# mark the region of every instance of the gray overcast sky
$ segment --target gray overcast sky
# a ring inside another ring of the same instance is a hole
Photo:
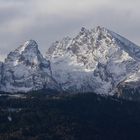
[[[65,36],[74,36],[80,29],[83,26],[90,29],[95,27],[98,25],[103,26],[120,34],[137,44],[140,45],[140,38],[139,40],[140,34],[139,30],[140,28],[140,9],[139,11],[140,4],[140,0],[0,0],[0,59],[2,59],[11,51],[16,48],[27,40],[32,39],[36,40],[39,45],[40,51],[45,52],[52,42],[62,39]]]

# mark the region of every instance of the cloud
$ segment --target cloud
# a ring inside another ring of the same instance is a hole
[[[93,28],[98,25],[104,26],[118,33],[123,35],[129,39],[139,44],[140,44],[139,38],[140,34],[138,30],[139,29],[140,21],[139,0],[95,0],[36,0],[0,0],[0,40],[1,44],[0,49],[0,54],[3,59],[11,50],[16,48],[25,41],[29,39],[35,39],[38,43],[42,52],[44,52],[53,41],[58,40],[68,35],[73,36],[79,31],[82,26],[89,28]]]

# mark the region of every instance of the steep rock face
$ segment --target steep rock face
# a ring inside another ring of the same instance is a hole
[[[3,72],[2,77],[1,90],[7,92],[27,92],[33,90],[37,90],[45,88],[56,88],[57,84],[56,83],[51,76],[50,67],[50,62],[45,59],[42,55],[38,49],[38,45],[37,44],[34,40],[31,40],[26,42],[14,51],[9,53],[9,54],[5,60],[5,62],[3,66]]]
[[[60,85],[62,86],[63,90],[74,92],[91,92],[93,91],[100,94],[111,94],[111,95],[115,93],[119,84],[126,81],[131,79],[133,80],[137,78],[134,76],[140,69],[140,47],[129,41],[123,37],[105,28],[98,27],[91,30],[89,30],[82,28],[79,34],[74,38],[68,38],[70,37],[65,38],[61,41],[58,41],[52,44],[52,46],[48,49],[47,54],[47,58],[51,61],[51,65],[53,76]]]

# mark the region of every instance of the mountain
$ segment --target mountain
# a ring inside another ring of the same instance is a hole
[[[45,88],[51,88],[55,89],[57,86],[57,84],[53,79],[51,75],[50,64],[50,62],[44,58],[38,49],[38,45],[37,44],[34,40],[30,40],[26,42],[18,48],[12,52],[10,52],[2,66],[1,71],[1,91],[8,92],[27,92],[33,90],[39,90]]]
[[[74,38],[66,37],[60,41],[57,41],[53,43],[46,53],[45,59],[39,50],[37,44],[34,40],[30,40],[26,42],[14,51],[10,52],[4,62],[0,62],[0,91],[8,92],[12,93],[19,92],[27,92],[37,90],[48,89],[67,92],[68,93],[80,93],[93,92],[98,94],[109,95],[116,95],[119,97],[140,99],[140,60],[140,47],[136,45],[130,41],[119,35],[103,27],[98,26],[96,28],[89,30],[83,27],[81,30]]]
[[[119,97],[124,86],[125,85],[132,85],[132,83],[136,83],[133,85],[139,85],[140,79],[140,47],[136,45],[130,41],[119,35],[103,27],[99,27],[93,28],[95,29],[90,30],[83,28],[81,30],[76,37],[72,38],[66,37],[61,41],[57,41],[47,50],[47,54],[46,58],[50,60],[51,64],[52,73],[57,82],[61,85],[64,91],[73,92],[94,92],[100,94],[113,95],[117,92]]]

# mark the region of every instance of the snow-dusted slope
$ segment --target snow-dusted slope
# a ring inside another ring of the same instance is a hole
[[[65,37],[62,41],[58,41],[52,44],[52,46],[48,49],[47,54],[47,58],[51,61],[51,65],[53,76],[60,85],[62,86],[63,90],[75,92],[91,92],[93,91],[97,93],[104,94],[113,94],[115,91],[117,86],[122,82],[140,79],[136,77],[140,72],[140,47],[131,42],[117,34],[105,28],[99,27],[89,30],[82,28],[79,34],[74,38]]]
[[[50,67],[50,62],[45,59],[42,55],[38,49],[38,46],[36,42],[32,40],[26,42],[25,43],[14,51],[10,53],[9,54],[6,59],[4,64],[3,65],[2,72],[1,76],[2,76],[1,90],[7,92],[27,92],[33,90],[37,90],[45,88],[56,88],[57,84],[56,83],[51,76]]]

